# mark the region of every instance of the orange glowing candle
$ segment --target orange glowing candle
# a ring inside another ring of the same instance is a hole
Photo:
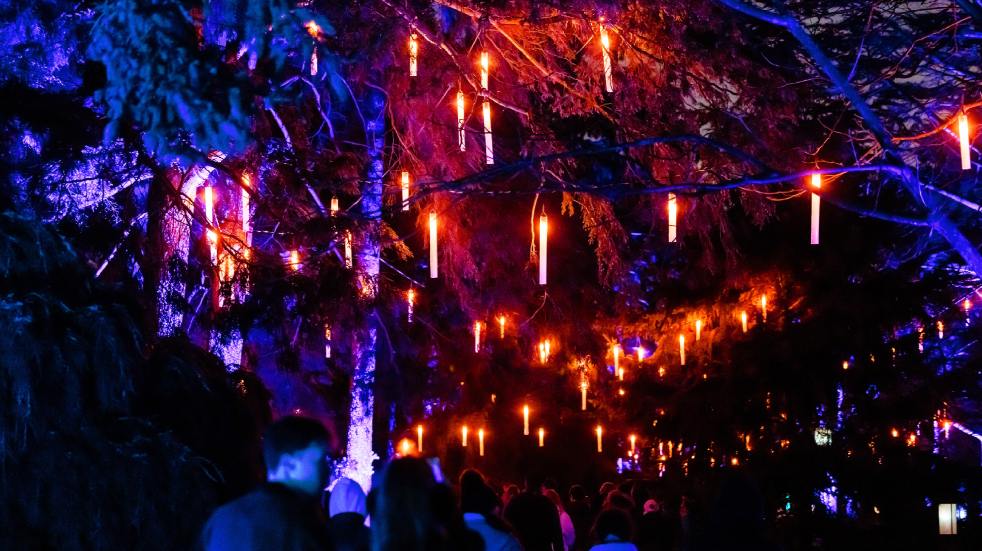
[[[944,326],[943,322],[939,320],[936,324],[938,332],[938,338],[943,340],[944,336]]]
[[[615,373],[620,373],[620,358],[621,348],[619,344],[615,343],[612,347],[612,351]]]
[[[332,332],[329,324],[325,324],[325,357],[329,359],[332,355],[332,347],[331,343],[332,337]]]
[[[330,203],[330,214],[335,217],[339,211],[339,201],[336,196],[332,196]]]
[[[523,435],[529,435],[529,407],[527,404],[523,406]]]
[[[701,339],[702,321],[701,319],[697,319],[695,323],[695,339],[697,342]]]
[[[741,313],[742,331],[745,333],[749,332],[748,331],[748,316],[746,311],[742,311]]]
[[[246,241],[247,246],[251,245],[251,241],[250,237],[251,233],[250,206],[250,194],[251,184],[249,174],[243,174],[242,179],[242,185],[240,193],[240,217],[242,221],[242,231],[247,236]]]
[[[544,447],[544,439],[545,433],[544,428],[539,427],[538,432],[538,443],[539,447]]]
[[[418,46],[417,35],[414,30],[410,34],[408,47],[409,49],[409,77],[416,77],[418,68]]]
[[[484,450],[485,432],[483,428],[478,430],[479,444],[479,456],[484,457]]]
[[[460,89],[457,94],[456,102],[458,123],[458,131],[459,147],[462,152],[466,150],[465,135],[465,110],[464,94]]]
[[[482,51],[480,55],[481,77],[481,87],[483,92],[487,94],[488,88],[489,66],[489,57],[487,51]]]
[[[491,127],[491,115],[490,102],[486,99],[482,105],[485,146],[485,161],[487,165],[494,165],[492,130]]]
[[[602,49],[602,54],[604,70],[605,86],[606,93],[612,93],[613,89],[612,80],[612,65],[610,53],[610,42],[606,27],[601,23],[600,38]]]
[[[598,425],[596,428],[597,446],[597,452],[602,454],[602,435],[603,431],[602,426]]]
[[[685,347],[685,335],[679,335],[679,341],[680,363],[681,367],[686,365]]]
[[[410,288],[407,292],[407,320],[410,324],[413,320],[414,308],[415,297],[415,293],[414,289]]]
[[[299,252],[296,250],[290,250],[290,264],[293,270],[297,272],[300,268]]]
[[[408,456],[411,452],[411,445],[412,447],[411,441],[407,438],[402,438],[400,441],[398,446],[400,455],[404,457]]]
[[[467,425],[463,425],[461,429],[462,443],[462,447],[467,447],[468,433],[468,429]]]
[[[582,381],[580,385],[581,395],[581,411],[586,411],[587,407],[587,391],[588,385],[586,381]]]
[[[762,294],[760,301],[762,316],[762,321],[766,322],[767,316],[767,296]]]
[[[544,211],[540,217],[539,224],[539,285],[546,285],[547,281],[547,257],[548,235],[548,220]]]
[[[643,362],[643,361],[645,357],[645,350],[642,346],[638,346],[636,350],[637,354],[637,359],[639,363]]]
[[[971,168],[970,146],[969,135],[969,123],[967,114],[963,112],[958,116],[958,130],[960,147],[961,161],[961,166],[962,170],[970,170]]]
[[[352,243],[352,239],[351,232],[347,231],[344,243],[345,266],[347,269],[351,269],[353,265]]]
[[[431,211],[429,214],[429,250],[430,278],[435,280],[438,276],[438,247],[437,224],[437,216],[435,212]]]
[[[420,423],[417,427],[417,449],[420,454],[423,450],[423,427]]]
[[[636,450],[636,435],[632,433],[629,437],[630,445],[630,452],[632,455],[635,454]]]
[[[480,353],[481,334],[482,324],[479,320],[474,323],[474,353]]]
[[[668,193],[668,243],[675,243],[677,240],[677,201],[675,193]]]
[[[504,315],[499,315],[498,317],[499,331],[499,336],[502,340],[504,337],[505,323],[506,319]]]
[[[402,211],[409,211],[410,184],[410,176],[408,171],[404,170],[401,173],[401,185],[402,207]]]
[[[819,245],[820,205],[820,197],[812,191],[811,196],[811,230],[810,243],[813,245]],[[821,189],[822,181],[822,175],[817,173],[811,175],[811,185],[816,190]]]

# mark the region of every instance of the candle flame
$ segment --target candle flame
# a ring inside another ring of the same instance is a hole
[[[822,175],[818,173],[812,173],[811,176],[811,186],[815,189],[821,189],[822,185]]]

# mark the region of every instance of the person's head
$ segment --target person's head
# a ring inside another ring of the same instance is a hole
[[[333,517],[340,514],[349,513],[357,513],[363,517],[367,515],[366,496],[360,485],[356,482],[348,478],[340,478],[335,484],[329,500],[329,515]]]
[[[330,474],[328,451],[330,446],[329,434],[319,421],[305,417],[289,416],[277,420],[268,427],[263,437],[263,454],[266,465],[268,481],[280,483],[307,496],[314,497],[319,496],[327,482]]]
[[[562,503],[562,499],[557,491],[553,489],[547,489],[543,491],[543,495],[547,498],[556,506],[559,511],[563,511],[564,507]]]
[[[507,505],[510,500],[515,496],[519,494],[521,490],[517,485],[513,484],[508,484],[504,486],[502,493],[502,500],[504,505]]]
[[[398,549],[415,550],[427,549],[437,529],[433,508],[434,490],[437,485],[430,465],[421,459],[413,457],[402,457],[392,461],[383,469],[378,487],[372,510],[372,551],[389,551]]]
[[[627,512],[616,508],[606,508],[598,516],[593,527],[593,535],[597,542],[622,541],[628,541],[632,538],[633,528],[631,519]]]
[[[586,495],[585,490],[581,485],[577,484],[570,487],[568,494],[571,502],[580,502],[586,499]]]
[[[479,513],[485,515],[492,514],[495,508],[500,505],[500,501],[493,491],[487,484],[480,472],[472,469],[468,469],[461,473],[459,478],[460,492],[460,507],[462,512]]]
[[[635,504],[630,496],[618,490],[613,490],[605,496],[604,504],[604,508],[616,508],[626,512],[630,513],[634,510]]]

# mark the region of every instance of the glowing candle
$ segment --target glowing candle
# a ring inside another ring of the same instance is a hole
[[[242,231],[247,236],[246,241],[246,245],[251,245],[251,241],[249,237],[251,233],[250,222],[250,198],[249,191],[251,188],[250,178],[248,174],[243,174],[242,179],[242,184],[240,196],[240,217],[242,221]]]
[[[849,366],[849,362],[848,360],[844,360],[842,363],[842,369],[844,370],[848,370]]]
[[[463,425],[461,429],[462,441],[462,447],[467,447],[468,433],[468,429],[467,425]]]
[[[681,367],[686,365],[685,349],[685,335],[679,335],[679,341],[680,363]]]
[[[621,348],[619,344],[615,343],[612,347],[612,351],[615,373],[620,373],[620,356]]]
[[[214,226],[214,199],[213,188],[210,186],[205,186],[203,191],[204,197],[205,215],[209,228],[206,232],[207,239],[209,243],[211,260],[213,264],[217,263],[217,248],[218,234],[210,228]]]
[[[551,357],[551,340],[547,338],[544,342],[544,348],[547,360]]]
[[[330,203],[330,213],[333,217],[338,213],[339,209],[339,201],[336,196],[332,196]]]
[[[479,354],[480,350],[481,335],[482,323],[477,320],[474,324],[474,352]]]
[[[545,433],[544,428],[539,427],[538,432],[538,443],[539,447],[544,447],[544,439]]]
[[[504,315],[499,315],[497,319],[498,320],[499,328],[499,336],[502,340],[504,338],[504,334],[505,324],[506,319]]]
[[[544,212],[540,217],[539,224],[539,284],[544,286],[547,282],[547,252],[548,230],[548,219]]]
[[[632,433],[629,437],[630,445],[630,452],[632,455],[635,454],[636,450],[636,435]]]
[[[636,350],[637,354],[637,359],[639,363],[643,362],[645,355],[646,350],[642,347],[644,346],[638,346]]]
[[[410,288],[407,292],[407,322],[411,323],[413,321],[414,307],[415,297],[415,293],[414,289]]]
[[[523,435],[529,435],[529,407],[527,404],[523,406]]]
[[[462,152],[466,150],[464,122],[465,111],[464,110],[465,105],[464,102],[464,94],[460,89],[457,94],[457,98],[456,102],[457,106],[458,130],[459,147]]]
[[[332,354],[332,344],[331,346],[332,334],[330,326],[331,325],[325,324],[325,357],[329,359]]]
[[[597,444],[597,451],[598,453],[602,453],[602,426],[598,425],[596,428]]]
[[[747,334],[748,328],[748,318],[746,310],[741,312],[742,331]]]
[[[969,123],[967,114],[963,112],[958,116],[958,127],[961,158],[961,166],[962,170],[970,170],[971,168],[970,148],[969,137]]]
[[[918,332],[918,349],[921,354],[924,350],[924,328],[919,326],[917,330]]]
[[[623,381],[624,379],[624,375],[625,369],[622,367],[618,369],[618,377],[619,381]]]
[[[677,240],[677,201],[675,193],[668,193],[668,243],[675,243]]]
[[[423,450],[423,427],[420,423],[417,427],[417,449],[420,454]]]
[[[939,320],[936,324],[938,332],[938,338],[943,340],[944,336],[944,326],[943,322]]]
[[[410,184],[410,177],[408,171],[403,170],[401,173],[401,184],[402,206],[402,211],[409,211]]]
[[[767,316],[767,295],[762,295],[760,301],[761,308],[762,314],[762,321],[766,322]]]
[[[300,268],[299,252],[296,250],[291,250],[289,258],[290,258],[290,265],[294,271],[298,271]]]
[[[600,36],[604,68],[605,88],[607,93],[612,93],[613,89],[612,80],[612,66],[610,54],[610,42],[606,27],[601,23]]]
[[[488,53],[485,51],[480,53],[481,77],[481,85],[482,91],[486,93],[488,90],[489,62]]]
[[[435,212],[431,211],[429,214],[429,250],[430,278],[434,279],[438,277],[438,255],[437,220],[437,216]]]
[[[351,269],[353,265],[352,243],[352,239],[351,232],[347,231],[345,236],[344,243],[345,266],[347,269]]]
[[[820,197],[812,191],[811,196],[811,230],[810,243],[813,245],[819,245],[820,203]],[[820,189],[822,184],[822,179],[821,174],[811,174],[811,184],[814,189]]]
[[[409,455],[411,451],[411,442],[408,438],[404,438],[400,440],[399,447],[400,455],[404,457]]]
[[[478,430],[479,444],[479,454],[482,458],[484,455],[484,437],[485,433],[483,428]]]
[[[695,323],[695,341],[699,341],[701,337],[702,321],[701,319],[697,319]]]
[[[587,407],[587,391],[588,385],[586,381],[582,381],[580,385],[581,393],[581,411],[586,411]]]
[[[486,99],[483,103],[483,118],[484,128],[485,150],[485,160],[487,165],[491,165],[494,164],[491,122],[491,117],[490,102]]]
[[[539,345],[538,343],[538,348],[540,363],[545,364],[546,362],[545,348],[545,344],[544,341],[540,341]]]
[[[414,30],[410,34],[408,47],[409,49],[409,77],[416,77],[417,75],[418,47],[417,36]]]

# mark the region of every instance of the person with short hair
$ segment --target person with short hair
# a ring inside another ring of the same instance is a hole
[[[471,469],[467,469],[459,477],[460,495],[460,505],[464,521],[468,528],[480,535],[484,543],[484,551],[520,551],[521,547],[518,541],[510,532],[506,524],[496,515],[501,506],[501,500],[487,484],[481,472]]]
[[[330,549],[327,526],[319,500],[330,474],[330,437],[323,425],[317,420],[295,416],[278,419],[267,428],[263,441],[263,454],[267,470],[267,482],[249,493],[217,509],[208,520],[202,532],[199,546],[206,551],[251,551],[265,550],[304,551]]]
[[[615,507],[603,510],[597,518],[593,527],[594,538],[597,543],[591,547],[589,551],[638,551],[637,547],[630,541],[633,533],[632,521],[629,513],[621,509]]]

